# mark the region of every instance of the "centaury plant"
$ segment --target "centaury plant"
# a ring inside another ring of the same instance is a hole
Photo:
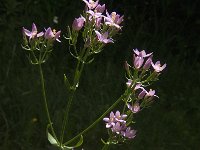
[[[56,30],[49,27],[43,31],[38,33],[36,25],[33,22],[31,32],[23,27],[23,35],[24,41],[21,47],[27,51],[27,56],[31,63],[38,66],[41,82],[41,87],[48,121],[47,130],[47,136],[50,143],[58,148],[62,150],[73,149],[82,145],[83,141],[83,135],[98,123],[102,121],[105,121],[108,134],[108,139],[106,140],[101,139],[104,145],[102,149],[108,149],[111,144],[116,144],[125,142],[125,141],[133,139],[136,135],[136,130],[132,129],[132,126],[134,122],[133,117],[134,115],[150,105],[154,100],[154,98],[159,98],[155,94],[155,90],[147,89],[153,82],[157,80],[162,70],[166,67],[165,63],[162,67],[159,61],[154,64],[152,61],[153,53],[146,54],[145,50],[140,51],[137,49],[133,49],[133,60],[131,66],[125,61],[126,79],[127,77],[126,89],[118,99],[95,121],[92,124],[68,141],[64,141],[65,137],[64,137],[69,118],[68,118],[74,95],[76,94],[76,91],[80,84],[79,82],[85,65],[90,63],[94,60],[94,56],[102,51],[107,44],[115,42],[114,38],[122,29],[121,23],[122,23],[124,17],[114,12],[109,13],[105,8],[105,4],[101,5],[98,0],[97,1],[89,0],[83,0],[86,5],[85,9],[82,15],[74,20],[71,27],[67,26],[67,34],[64,35],[65,39],[69,41],[69,53],[76,59],[77,63],[72,80],[72,81],[64,74],[64,83],[66,86],[68,94],[69,92],[68,101],[63,116],[63,121],[59,137],[54,128],[49,111],[47,98],[46,97],[45,85],[42,67],[42,64],[46,62],[52,52],[55,41],[61,42],[59,38],[60,38],[61,31],[56,32]],[[113,111],[120,102],[123,104],[123,110],[114,112]],[[68,146],[78,138],[80,140],[73,146]],[[105,117],[105,116],[110,113],[110,117]]]

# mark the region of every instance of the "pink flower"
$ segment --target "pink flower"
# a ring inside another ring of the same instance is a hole
[[[110,118],[103,118],[104,121],[108,123],[106,123],[106,128],[109,128],[115,125],[115,116],[113,112],[110,113]]]
[[[109,43],[114,43],[112,39],[110,37],[108,40],[108,32],[106,32],[102,34],[101,34],[97,31],[95,31],[96,34],[98,38],[98,42],[99,41],[106,44]]]
[[[153,62],[151,64],[155,71],[155,72],[159,73],[160,72],[166,67],[166,63],[162,66],[161,67],[160,61],[157,61],[154,65]]]
[[[106,10],[106,13],[107,17],[105,17],[105,24],[111,26],[113,26],[119,29],[121,29],[121,26],[120,25],[123,20],[123,16],[118,15],[116,12],[112,12],[110,15]]]
[[[146,61],[143,67],[144,70],[148,70],[150,68],[152,61],[152,54]]]
[[[127,131],[122,131],[121,134],[125,137],[130,138],[128,139],[133,139],[136,135],[136,130],[131,130],[131,128],[129,127],[125,130]]]
[[[60,36],[61,31],[56,32],[55,30],[51,31],[53,30],[49,27],[46,31],[44,35],[45,39],[50,39],[55,40],[59,42],[62,42],[58,39]]]
[[[89,20],[91,21],[93,19],[101,18],[102,16],[102,14],[101,13],[90,10],[86,12],[89,14]]]
[[[139,103],[135,103],[132,107],[130,104],[127,104],[128,109],[130,109],[133,113],[137,113],[140,109],[140,107]]]
[[[160,98],[156,95],[155,94],[155,90],[150,89],[149,92],[147,92],[144,98],[150,100],[154,98],[152,97],[155,97]]]
[[[83,3],[84,1],[89,9],[94,9],[98,4],[99,0],[98,0],[95,2],[92,0],[90,0],[86,1],[88,0],[83,0]]]
[[[152,53],[146,54],[145,50],[139,51],[137,50],[139,49],[133,49],[134,53],[139,57],[144,57],[142,58],[146,57],[150,57],[148,56],[152,55]]]
[[[122,123],[126,123],[126,121],[124,119],[128,116],[125,114],[121,114],[121,116],[119,111],[116,111],[115,116],[115,120]]]
[[[78,18],[75,18],[74,22],[73,20],[72,28],[77,31],[82,30],[80,29],[84,26],[85,18],[82,16]]]
[[[105,4],[101,5],[99,3],[95,9],[96,12],[103,13],[105,9]]]
[[[133,59],[133,64],[136,69],[140,69],[143,64],[144,60],[144,58],[143,57],[135,56],[134,54]]]
[[[24,34],[29,37],[29,40],[35,38],[36,37],[40,37],[44,35],[44,34],[45,33],[41,32],[37,34],[37,28],[35,24],[33,22],[32,27],[32,31],[30,31],[26,29],[23,27],[23,34]]]

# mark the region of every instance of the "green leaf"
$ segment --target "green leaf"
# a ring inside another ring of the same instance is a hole
[[[83,144],[83,136],[81,134],[80,139],[75,146],[63,146],[63,150],[67,150],[79,147],[80,146]]]
[[[60,147],[59,146],[59,144],[54,137],[50,134],[48,130],[49,130],[50,124],[48,124],[46,130],[46,132],[48,140],[52,145]]]
[[[48,132],[48,139],[49,141],[52,145],[56,145],[57,147],[58,144],[54,137]]]
[[[72,89],[71,88],[71,86],[68,79],[64,73],[64,82],[68,90]]]

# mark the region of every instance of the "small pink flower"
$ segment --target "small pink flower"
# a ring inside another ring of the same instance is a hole
[[[94,9],[98,4],[99,0],[95,1],[91,0],[86,1],[88,0],[83,0],[83,3],[84,1],[89,9]]]
[[[103,13],[105,9],[105,4],[101,5],[99,3],[95,9],[96,12]]]
[[[101,13],[90,10],[86,12],[89,14],[89,19],[91,22],[93,18],[94,19],[96,20],[97,18],[101,18],[102,16],[102,14]]]
[[[133,57],[134,59],[133,63],[135,68],[138,69],[140,69],[143,64],[144,60],[144,58],[143,57],[139,57],[134,55]]]
[[[110,38],[108,38],[108,32],[106,32],[102,34],[97,31],[95,31],[96,34],[98,38],[98,42],[99,41],[106,44],[109,43],[114,43],[112,39]]]
[[[77,18],[75,18],[74,22],[73,20],[72,28],[77,31],[81,30],[84,25],[85,19],[82,15],[81,17]]]
[[[45,33],[41,32],[37,34],[38,30],[37,32],[37,28],[35,24],[33,22],[32,27],[32,31],[30,31],[26,29],[23,27],[23,34],[24,34],[29,37],[29,40],[35,38],[36,37],[40,37],[44,35],[44,34]]]
[[[115,116],[115,120],[122,123],[126,123],[126,121],[124,119],[128,116],[125,114],[120,114],[120,112],[118,111],[116,111]]]
[[[119,29],[121,29],[120,23],[121,24],[123,20],[123,16],[118,15],[116,12],[112,12],[110,15],[106,10],[106,13],[107,17],[105,17],[105,23],[106,25],[113,26]]]
[[[132,107],[130,104],[127,104],[128,109],[129,109],[134,113],[138,113],[136,112],[140,111],[140,107],[139,103],[135,103]]]
[[[103,118],[103,121],[108,122],[106,124],[106,128],[109,128],[113,126],[114,124],[115,126],[115,116],[113,112],[110,113],[110,118]]]
[[[148,57],[152,55],[153,53],[146,54],[145,50],[139,51],[137,50],[139,49],[133,49],[134,53],[139,57],[144,57],[142,58],[147,57]]]
[[[160,98],[156,95],[155,94],[155,90],[150,89],[149,92],[147,92],[144,98],[150,100],[154,98],[152,97],[155,97]]]
[[[60,36],[61,31],[56,32],[55,30],[51,31],[53,30],[49,27],[46,31],[44,35],[45,38],[49,40],[51,40],[49,39],[55,40],[59,42],[62,42],[58,39]]]
[[[121,134],[125,137],[130,138],[128,139],[133,139],[136,135],[136,130],[131,130],[131,128],[129,127],[125,130],[127,131],[122,131]]]
[[[152,54],[146,61],[143,67],[144,70],[148,70],[150,68],[152,61]]]
[[[155,71],[155,72],[159,73],[160,72],[166,67],[166,63],[162,66],[161,67],[160,61],[157,61],[154,65],[153,62],[151,64]]]

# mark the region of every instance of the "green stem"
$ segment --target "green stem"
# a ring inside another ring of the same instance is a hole
[[[78,60],[75,72],[73,84],[71,92],[69,98],[68,102],[64,115],[64,119],[63,121],[61,134],[60,139],[60,147],[62,147],[62,145],[64,137],[65,130],[68,120],[69,113],[71,105],[73,100],[74,94],[75,93],[77,84],[79,84],[79,82],[81,75],[82,72],[84,67],[84,62],[87,58],[88,57],[89,49],[86,53],[84,57],[82,56],[84,55],[85,51],[85,49],[83,49],[80,54],[80,58],[81,57],[80,59],[83,57],[83,61],[82,63],[81,60],[79,60]],[[80,66],[81,63],[81,68]],[[79,69],[80,67],[80,71]]]
[[[112,105],[103,113],[100,117],[89,126],[84,130],[77,135],[75,137],[68,141],[64,143],[64,145],[68,145],[69,144],[82,135],[95,126],[98,122],[102,121],[103,118],[111,111],[112,111],[113,108],[123,99],[127,96],[127,90],[128,90],[129,93],[130,91],[128,88],[123,95],[121,95],[121,97]]]
[[[44,102],[46,112],[48,121],[50,126],[50,128],[54,137],[58,143],[58,141],[52,125],[52,121],[51,120],[49,111],[47,101],[45,89],[45,86],[43,73],[40,61],[39,63],[40,78],[41,78],[42,91]]]
[[[102,149],[103,150],[108,150],[110,145],[111,144],[105,144]]]

